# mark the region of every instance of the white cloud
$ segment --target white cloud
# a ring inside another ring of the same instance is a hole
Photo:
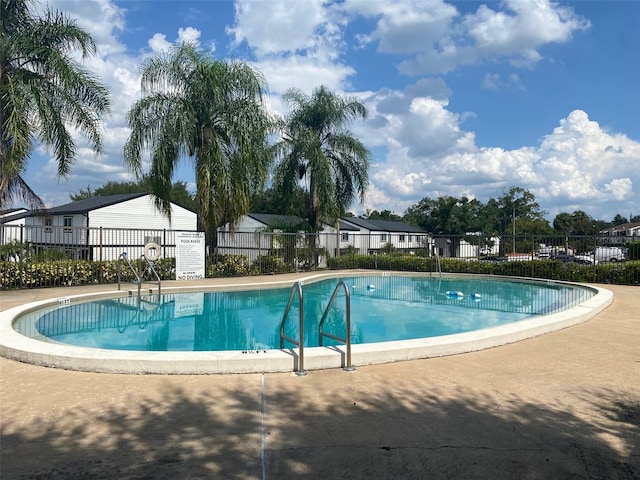
[[[162,53],[168,51],[174,43],[192,43],[199,46],[199,39],[201,35],[200,31],[192,27],[188,27],[186,28],[179,28],[177,37],[176,37],[175,41],[171,42],[166,39],[166,35],[161,33],[155,33],[148,41],[149,46],[154,53]]]
[[[324,85],[334,91],[342,91],[349,76],[355,73],[355,69],[343,64],[329,62],[323,59],[312,56],[303,57],[291,56],[292,57],[266,59],[251,63],[268,79],[270,93],[275,97],[285,92],[288,88],[295,87],[309,94],[317,86]],[[277,98],[273,98],[274,103],[280,102]]]
[[[159,53],[163,52],[168,51],[171,46],[171,42],[166,40],[166,35],[159,33],[155,33],[148,41],[149,46],[154,53]]]
[[[257,2],[249,0],[240,0],[235,2],[235,26],[228,28],[227,32],[233,36],[235,45],[245,42],[261,56],[277,53],[292,52],[315,48],[319,39],[319,32],[326,27],[328,22],[326,9],[323,0],[309,0],[293,2],[289,0],[273,0],[266,2]]]
[[[179,28],[177,42],[180,43],[190,43],[199,44],[199,40],[201,33],[199,30],[192,27],[185,28]]]
[[[444,195],[460,196],[465,195],[485,201],[499,196],[511,186],[516,185],[530,190],[540,203],[552,209],[563,209],[579,203],[592,214],[611,219],[614,214],[605,210],[607,204],[615,202],[639,203],[633,185],[640,185],[640,143],[621,135],[610,134],[580,109],[569,113],[551,133],[544,137],[538,146],[506,150],[498,147],[480,148],[475,145],[474,134],[461,128],[462,116],[447,110],[447,100],[436,100],[428,96],[411,96],[409,87],[403,91],[382,90],[368,97],[368,105],[373,114],[363,131],[367,144],[385,146],[384,158],[376,157],[371,176],[374,194],[364,204],[373,209],[387,209],[393,204],[398,214],[427,196],[433,198]],[[388,106],[389,99],[393,99],[394,109]],[[620,176],[621,165],[625,174]]]
[[[629,178],[614,178],[608,183],[604,185],[604,190],[608,193],[616,200],[621,201],[630,198],[633,193],[633,181]]]
[[[361,37],[361,43],[367,43],[377,42],[379,51],[386,53],[413,53],[422,51],[425,45],[431,45],[439,41],[446,35],[452,21],[458,14],[455,7],[440,1],[428,2],[419,0],[380,2],[374,2],[366,0],[347,0],[344,4],[344,10],[353,15],[359,15],[378,19],[375,30],[370,35]]]
[[[588,21],[576,15],[571,9],[546,0],[529,1],[511,0],[500,3],[504,10],[496,11],[482,3],[475,12],[461,16],[455,7],[442,1],[373,2],[362,0],[347,0],[344,7],[347,12],[377,19],[376,28],[368,35],[361,38],[361,43],[368,44],[377,42],[379,52],[395,54],[414,54],[413,58],[402,61],[399,65],[400,71],[407,74],[442,73],[452,71],[461,66],[475,64],[489,60],[508,59],[514,67],[529,67],[542,59],[538,49],[546,44],[568,41],[575,31],[584,30],[590,26]]]

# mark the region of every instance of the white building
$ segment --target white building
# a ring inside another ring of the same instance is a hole
[[[364,254],[383,252],[390,247],[396,250],[410,252],[420,249],[429,249],[432,242],[431,237],[427,231],[400,221],[363,219],[354,217],[342,217],[340,223],[340,246],[341,252],[350,247],[355,248],[357,253]],[[326,230],[335,232],[335,227],[328,226]]]
[[[305,236],[310,234],[305,233],[309,226],[304,219],[296,216],[258,213],[249,213],[238,220],[232,229],[230,223],[218,228],[218,253],[222,255],[245,255],[251,263],[261,256],[272,255],[286,256],[290,254],[295,256],[295,250],[305,248]]]
[[[316,234],[306,232],[309,226],[302,218],[295,216],[251,213],[239,219],[232,234],[228,224],[218,229],[218,253],[226,255],[234,254],[247,256],[251,262],[264,255],[295,256],[300,261],[309,245],[309,237],[315,234],[317,247],[331,257],[336,256],[338,244],[342,255],[350,250],[362,254],[382,252],[391,245],[395,250],[411,252],[416,250],[429,248],[430,237],[426,231],[398,221],[368,220],[352,217],[341,218],[338,225],[323,224],[322,231]],[[319,266],[327,265],[325,256],[321,253],[319,257]]]
[[[171,220],[155,207],[153,196],[146,193],[133,193],[93,197],[42,211],[28,211],[0,218],[3,244],[15,240],[29,244],[36,252],[48,249],[57,249],[74,259],[109,260],[117,259],[125,250],[130,258],[138,258],[144,251],[145,246],[152,241],[162,247],[161,257],[174,257],[175,240],[174,231],[197,231],[197,214],[176,204],[171,204]]]
[[[620,244],[624,244],[635,241],[640,241],[640,222],[635,222],[631,223],[627,223],[614,226],[600,231],[600,237],[604,244],[613,245]]]

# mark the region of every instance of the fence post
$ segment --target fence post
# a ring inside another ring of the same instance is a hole
[[[19,267],[18,271],[19,275],[19,283],[20,287],[24,287],[24,283],[23,279],[24,275],[23,266],[23,257],[27,254],[26,250],[23,249],[24,244],[24,225],[20,225],[20,248],[24,250],[24,254],[20,254],[19,257]]]
[[[536,248],[535,243],[535,235],[532,235],[531,244],[531,277],[534,278],[534,266],[535,260],[534,262]]]
[[[98,283],[102,284],[104,278],[103,265],[103,228],[101,225],[99,228],[99,262],[98,275],[99,273]],[[90,229],[89,232],[91,231]]]

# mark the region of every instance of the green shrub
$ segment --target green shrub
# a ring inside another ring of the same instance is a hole
[[[440,258],[441,272],[527,277],[580,282],[605,283],[627,285],[640,285],[640,260],[635,260],[609,264],[587,265],[550,260],[541,260],[518,262],[495,262],[473,261],[451,258]],[[49,287],[54,286],[71,286],[101,283],[116,283],[118,279],[118,260],[97,262],[67,259],[42,262],[31,261],[20,263],[9,261],[0,261],[0,289]],[[384,255],[346,255],[326,259],[330,269],[368,269],[438,273],[438,258],[392,253]],[[260,256],[252,265],[246,256],[229,255],[216,257],[206,268],[207,277],[223,277],[286,273],[294,271],[295,267],[288,264],[279,256]],[[175,279],[175,258],[157,260],[153,265],[162,281]],[[133,272],[121,263],[121,281],[130,282],[135,280]],[[135,268],[144,270],[144,264],[137,260],[131,263]],[[152,280],[147,271],[145,279]]]
[[[633,242],[628,244],[628,260],[640,260],[640,241],[636,241],[638,242]]]
[[[486,262],[482,261],[470,261],[453,258],[440,258],[440,270],[445,273],[463,273],[508,276],[516,276],[578,282],[588,282],[633,285],[640,285],[640,261],[621,262],[616,264],[588,265],[551,260]],[[419,257],[411,255],[351,255],[331,259],[327,262],[330,269],[369,269],[426,272],[438,272],[437,261],[436,257]]]
[[[207,267],[206,276],[209,278],[213,278],[239,276],[246,276],[258,274],[253,267],[246,256],[236,255],[221,255],[216,257],[212,263]]]
[[[261,274],[270,274],[289,273],[295,271],[295,267],[285,262],[284,259],[278,256],[264,255],[265,256],[260,256],[254,261],[253,266],[255,270]]]

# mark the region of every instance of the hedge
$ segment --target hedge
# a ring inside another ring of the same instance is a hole
[[[550,260],[520,261],[469,261],[464,259],[424,257],[394,253],[380,255],[348,255],[328,259],[328,268],[333,269],[372,269],[417,272],[429,272],[462,273],[527,277],[580,282],[605,283],[627,285],[640,285],[640,260],[636,260],[610,264],[586,265]],[[50,261],[30,261],[21,265],[14,262],[0,261],[0,289],[70,286],[117,282],[118,261],[93,262],[84,260],[54,260]],[[287,273],[295,271],[295,266],[284,262],[282,258],[275,256],[262,256],[251,263],[246,256],[228,255],[208,259],[206,274],[208,278]],[[156,260],[155,268],[161,280],[175,280],[175,258]],[[126,266],[122,266],[120,279],[124,282],[134,281],[134,275]],[[137,270],[144,270],[144,265],[136,260],[132,263]],[[144,280],[152,280],[149,270],[144,273]]]
[[[640,285],[640,261],[636,260],[609,264],[587,265],[576,263],[567,263],[555,260],[515,261],[470,261],[466,259],[444,258],[439,259],[440,269],[438,267],[438,260],[434,257],[421,257],[409,255],[393,254],[383,255],[351,255],[328,259],[328,266],[332,269],[374,269],[400,271],[458,273],[462,273],[526,277],[578,282],[604,283],[630,285]]]

